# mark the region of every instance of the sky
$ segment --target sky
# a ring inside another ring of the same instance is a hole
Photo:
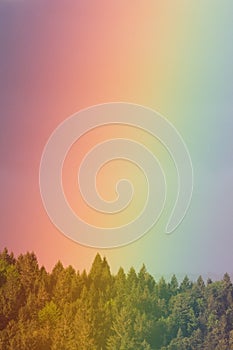
[[[151,274],[220,274],[226,271],[233,273],[233,217],[232,213],[233,203],[233,140],[232,136],[233,124],[233,40],[233,2],[228,0],[184,1],[180,0],[164,1],[115,1],[39,0],[0,0],[0,186],[1,190],[0,213],[1,232],[0,237],[0,249],[6,247],[17,255],[29,251],[35,251],[40,264],[50,270],[59,259],[66,266],[70,264],[80,270],[89,269],[97,251],[106,256],[114,274],[121,265],[127,270],[133,265],[138,270],[143,262]],[[167,218],[167,211],[152,229],[140,239],[123,247],[111,249],[98,249],[83,246],[65,237],[50,221],[41,201],[39,182],[39,168],[43,149],[53,130],[68,117],[81,110],[97,104],[120,101],[137,104],[153,109],[168,119],[181,134],[189,150],[194,169],[194,187],[191,205],[185,218],[173,235],[165,235],[164,228]]]

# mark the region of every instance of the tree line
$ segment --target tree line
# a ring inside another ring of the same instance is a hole
[[[58,262],[49,274],[44,267],[39,267],[37,259],[34,253],[27,253],[16,258],[5,249],[0,254],[0,350],[213,350],[233,350],[233,288],[229,275],[225,274],[222,280],[213,282],[210,278],[205,283],[201,275],[194,283],[186,276],[180,284],[175,275],[168,282],[163,278],[157,281],[148,273],[144,264],[138,273],[132,267],[127,274],[121,267],[116,275],[112,275],[107,260],[97,254],[89,272],[78,272],[71,266],[64,268],[61,262]]]

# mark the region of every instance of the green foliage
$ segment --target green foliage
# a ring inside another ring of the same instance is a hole
[[[70,266],[66,268],[59,261],[50,274],[43,267],[39,268],[35,254],[29,252],[16,258],[5,249],[0,254],[0,350],[183,350],[233,350],[233,288],[229,274],[225,274],[221,281],[214,282],[209,279],[206,284],[201,276],[194,283],[186,276],[179,285],[175,275],[168,282],[162,277],[157,283],[143,265],[138,273],[132,267],[127,275],[121,267],[114,277],[106,260],[97,254],[89,273],[84,270],[81,274],[77,272]]]
[[[55,326],[56,323],[59,319],[59,312],[58,308],[54,302],[52,300],[45,305],[43,309],[41,309],[38,313],[38,318],[40,323],[42,324],[46,324],[51,326]]]

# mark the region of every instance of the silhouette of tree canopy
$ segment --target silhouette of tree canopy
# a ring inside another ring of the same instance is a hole
[[[174,274],[169,282],[163,277],[157,281],[147,272],[144,264],[138,273],[132,267],[127,274],[121,267],[116,275],[112,275],[107,260],[97,253],[89,273],[78,272],[71,266],[65,267],[59,261],[49,274],[44,267],[39,267],[35,253],[27,253],[16,258],[5,249],[0,254],[0,350],[184,350],[233,350],[233,288],[230,277],[226,272],[221,281],[213,281],[209,279],[206,284],[201,276],[195,281],[191,281],[186,275],[180,284]]]

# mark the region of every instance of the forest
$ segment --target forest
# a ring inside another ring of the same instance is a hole
[[[49,274],[44,267],[40,267],[34,253],[22,254],[16,258],[5,248],[0,254],[0,350],[193,350],[204,349],[229,350],[233,349],[233,288],[229,275],[225,274],[220,281],[205,280],[200,276],[196,281],[192,281],[186,276],[179,283],[175,275],[168,281],[163,277],[157,281],[148,273],[144,264],[138,273],[133,267],[126,273],[121,267],[117,274],[113,275],[106,259],[97,254],[89,272],[77,272],[72,266],[64,267],[61,262],[57,263]]]

